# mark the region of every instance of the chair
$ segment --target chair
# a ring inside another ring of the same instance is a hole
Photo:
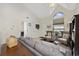
[[[52,38],[53,40],[52,36],[53,38],[53,32],[51,31],[47,31],[45,37],[47,41],[53,41]]]
[[[67,41],[69,37],[69,33],[63,33],[63,37],[62,38],[58,38],[58,42],[59,41],[62,43],[67,45]]]

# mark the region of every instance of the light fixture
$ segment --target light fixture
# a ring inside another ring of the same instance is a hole
[[[55,3],[49,3],[49,6],[50,8],[55,6]]]

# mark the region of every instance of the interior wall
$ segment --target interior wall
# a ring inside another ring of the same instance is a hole
[[[48,31],[53,31],[53,21],[51,16],[41,19],[41,36],[45,36],[47,30]],[[49,27],[49,28],[48,29],[48,27]]]
[[[29,11],[24,7],[20,4],[21,5],[15,4],[0,4],[0,42],[5,43],[5,42],[8,36],[9,37],[11,35],[15,35],[17,38],[20,37],[20,32],[23,31],[24,31],[23,24],[24,20],[25,21],[29,23],[30,21],[32,26],[28,28],[28,32],[27,36],[33,36],[31,37],[37,36],[37,35],[39,32],[40,31],[35,29],[35,24],[38,23],[38,19],[32,14],[31,13],[30,11]],[[29,17],[29,22],[28,22],[26,17]],[[39,36],[39,35],[38,34],[38,36]]]
[[[68,9],[61,7],[63,6],[57,5],[56,12],[63,12],[64,14],[64,23],[65,31],[69,31],[69,23],[72,18],[72,17],[74,13],[74,11],[72,10],[66,10]]]
[[[25,38],[27,36],[28,37],[32,37],[33,38],[41,36],[40,35],[40,28],[38,29],[36,29],[36,23],[37,25],[38,23],[41,28],[40,24],[39,20],[35,17],[32,15],[33,16],[29,17],[30,18],[25,21],[26,23],[27,21],[27,31],[23,31],[27,34],[26,35]],[[29,25],[30,22],[30,27]],[[26,32],[27,32],[28,33],[26,33]]]
[[[55,11],[52,13],[53,14],[48,17],[41,19],[41,24],[42,28],[41,29],[41,36],[45,36],[47,30],[51,30],[53,31],[53,15],[58,12],[63,12],[64,14],[64,23],[65,31],[69,31],[69,22],[71,21],[73,14],[74,16],[74,11],[72,10],[68,10],[65,8],[64,8],[61,6],[57,4],[56,5]],[[47,25],[51,25],[51,28],[48,29],[47,26]]]
[[[23,22],[27,21],[26,22],[28,23],[26,24],[31,23],[31,26],[27,26],[28,31],[27,29],[27,35],[26,36],[34,37],[45,36],[47,30],[51,30],[49,31],[53,30],[53,20],[51,15],[50,15],[47,17],[40,19],[37,18],[36,15],[32,14],[32,12],[30,11],[21,4],[0,4],[0,43],[2,40],[2,43],[6,41],[7,37],[9,37],[11,35],[15,35],[16,37],[20,37],[20,32],[23,31],[24,31]],[[64,8],[58,5],[57,9],[56,7],[56,12],[60,12],[60,11],[64,13],[65,17],[64,15],[65,29],[66,31],[69,30],[68,23],[71,19],[73,15],[74,12],[72,11],[67,10]],[[40,25],[40,29],[38,31],[35,27],[35,24],[39,24]],[[48,25],[50,28],[47,28]],[[28,19],[26,18],[29,17]]]

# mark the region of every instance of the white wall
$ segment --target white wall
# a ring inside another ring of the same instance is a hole
[[[57,12],[63,12],[64,13],[64,27],[65,27],[65,31],[68,31],[69,30],[68,23],[71,18],[72,12],[69,11],[69,10],[66,10],[65,8],[61,7],[62,6],[56,5],[56,8],[55,11],[52,13],[53,14],[48,16],[48,17],[45,17],[45,18],[41,19],[41,36],[45,36],[47,30],[49,30],[49,31],[53,31],[53,16],[55,13],[57,13]],[[51,28],[49,29],[47,28],[47,25],[51,25]],[[54,14],[53,13],[54,13]]]
[[[58,12],[63,12],[64,14],[64,23],[65,31],[69,31],[69,22],[70,22],[73,15],[74,15],[74,11],[72,10],[66,10],[68,9],[61,7],[63,6],[57,5],[56,6],[56,10],[55,8],[54,14],[48,16],[48,17],[41,19],[41,36],[45,36],[47,30],[52,30],[53,30],[53,19],[53,15]],[[52,27],[49,29],[47,27],[47,25],[51,25]]]
[[[72,17],[74,13],[74,11],[72,10],[66,10],[68,9],[61,7],[63,6],[57,5],[56,12],[63,12],[64,14],[64,23],[65,31],[69,31],[69,22],[70,22]]]
[[[47,30],[48,31],[52,31],[53,29],[53,21],[51,16],[44,18],[40,20],[41,22],[40,26],[41,24],[41,36],[45,36]],[[47,28],[47,26],[52,26],[49,28]]]
[[[16,35],[14,36],[19,37],[20,36],[20,32],[23,31],[24,31],[23,25],[23,21],[24,23],[26,20],[27,24],[30,23],[31,23],[31,26],[28,26],[27,36],[34,37],[45,36],[46,31],[49,30],[53,30],[53,20],[51,15],[50,15],[47,17],[40,19],[39,20],[36,16],[38,15],[34,15],[33,12],[32,12],[27,8],[23,6],[25,5],[19,4],[0,4],[0,41],[2,41],[2,43],[5,42],[6,38],[10,36],[11,35]],[[60,6],[59,5],[56,9],[56,12],[61,12],[59,11],[64,12],[65,16],[64,18],[65,26],[65,30],[68,30],[69,26],[68,28],[68,23],[71,19],[72,16],[74,12],[72,11],[67,10],[64,8]],[[40,28],[38,31],[35,27],[35,24],[40,24]],[[49,25],[52,27],[48,29],[47,26]],[[29,17],[29,19],[26,18]]]
[[[29,20],[31,22],[32,26],[28,28],[28,36],[32,36],[32,37],[36,36],[37,38],[36,34],[37,35],[39,31],[35,29],[35,23],[38,23],[38,19],[32,14],[31,13],[31,12],[27,10],[29,9],[27,9],[20,4],[21,5],[15,4],[0,4],[0,41],[2,41],[2,43],[6,43],[5,42],[8,36],[9,37],[11,35],[16,35],[14,36],[19,37],[20,36],[20,32],[24,30],[23,27],[23,22],[27,20],[26,18],[27,17],[29,17]],[[27,22],[28,22],[28,21],[27,21]]]
[[[24,32],[28,32],[25,34],[29,37],[39,37],[40,35],[40,28],[38,31],[35,27],[35,24],[40,24],[39,20],[35,17],[34,17],[32,14],[30,18],[26,20],[27,24],[28,25],[28,23],[31,23],[31,25],[32,26],[27,26],[27,31]]]

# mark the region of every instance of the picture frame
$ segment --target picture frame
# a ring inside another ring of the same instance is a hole
[[[39,29],[40,27],[39,23],[38,25],[37,23],[35,26],[36,29]]]

